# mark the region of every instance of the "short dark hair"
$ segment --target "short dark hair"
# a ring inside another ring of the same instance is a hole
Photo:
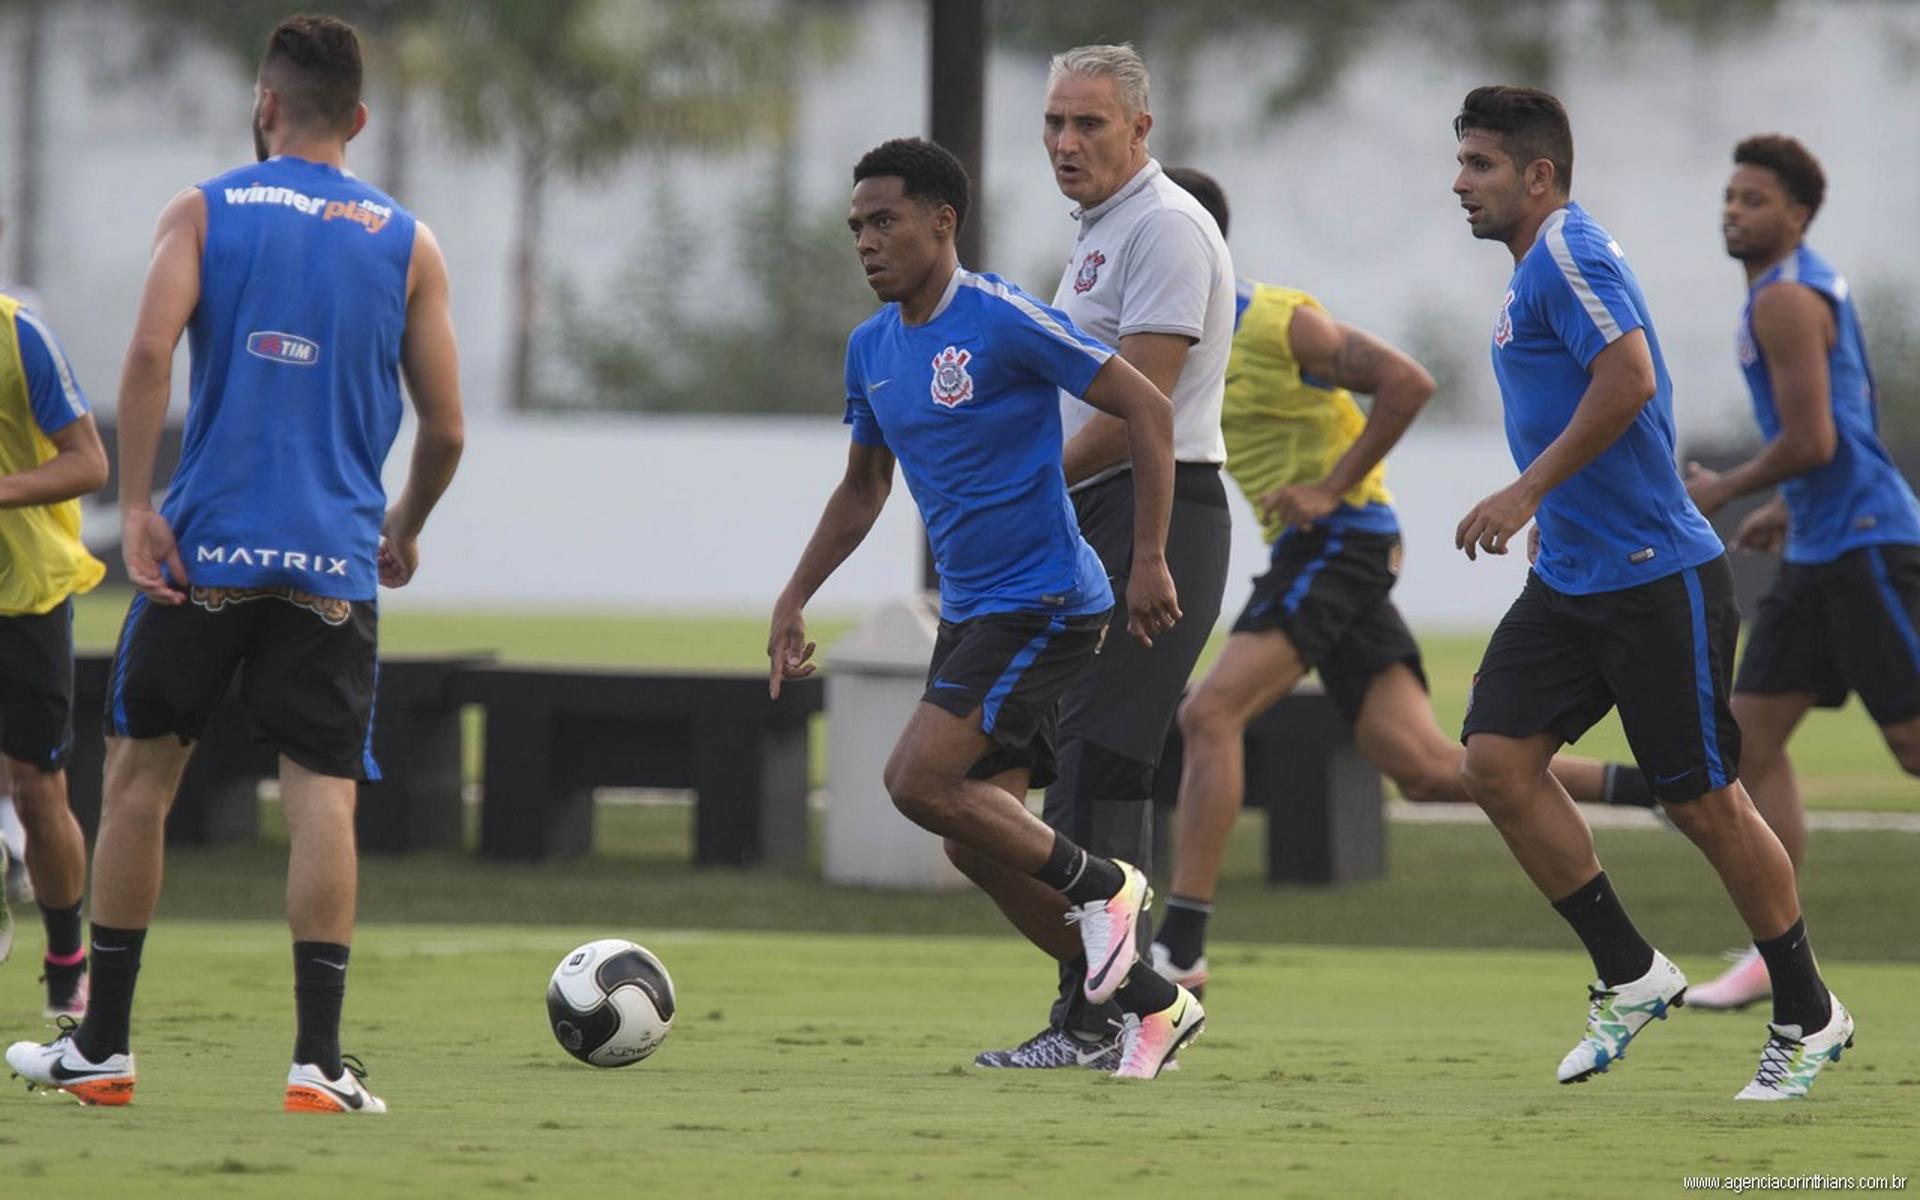
[[[1502,147],[1520,170],[1539,158],[1552,164],[1557,182],[1563,192],[1571,192],[1574,150],[1569,118],[1561,100],[1544,90],[1526,86],[1492,85],[1474,89],[1466,97],[1452,125],[1457,139],[1463,138],[1471,128],[1502,134]]]
[[[1809,209],[1809,221],[1819,210],[1823,201],[1826,185],[1824,173],[1817,159],[1800,141],[1790,136],[1775,133],[1751,136],[1738,143],[1734,149],[1733,160],[1736,165],[1753,165],[1768,169],[1777,176],[1791,198]]]
[[[361,97],[363,72],[360,44],[354,27],[335,17],[300,13],[281,22],[270,34],[260,68],[261,81],[278,93],[291,121],[304,125],[318,125],[342,132],[350,130]]]
[[[1164,170],[1166,176],[1193,196],[1214,219],[1223,238],[1227,237],[1230,213],[1228,203],[1221,185],[1211,176],[1197,169],[1188,167],[1171,167]]]
[[[868,151],[855,166],[852,177],[855,183],[874,177],[897,177],[902,180],[904,195],[953,207],[956,230],[963,224],[969,208],[971,184],[965,168],[956,156],[944,147],[926,138],[893,138]]]

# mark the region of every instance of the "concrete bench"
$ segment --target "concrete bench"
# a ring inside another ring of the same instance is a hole
[[[1386,871],[1382,776],[1357,750],[1349,727],[1316,683],[1299,686],[1256,719],[1245,732],[1246,806],[1267,809],[1267,877],[1270,882],[1342,883],[1381,877]],[[1156,846],[1173,847],[1165,830],[1178,798],[1184,746],[1177,725],[1169,733],[1155,780]]]
[[[696,792],[694,860],[702,865],[798,864],[807,859],[808,721],[824,703],[823,681],[818,676],[785,684],[779,702],[769,702],[765,672],[649,673],[569,667],[496,666],[462,672],[457,687],[462,699],[487,711],[480,852],[492,858],[531,860],[591,851],[595,786],[690,788]]]

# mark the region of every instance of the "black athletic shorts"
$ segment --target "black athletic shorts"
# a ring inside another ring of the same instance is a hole
[[[1633,588],[1585,595],[1558,593],[1530,571],[1524,589],[1495,630],[1471,689],[1462,738],[1483,732],[1521,738],[1547,733],[1572,743],[1617,705],[1630,747],[1654,794],[1664,801],[1684,801],[1725,786],[1737,779],[1741,741],[1728,701],[1739,617],[1725,554],[1712,561]]]
[[[377,609],[373,602],[318,597],[283,589],[193,588],[187,603],[170,607],[136,596],[123,626],[108,684],[107,727],[116,737],[147,738],[174,735],[184,743],[197,739],[239,675],[239,691],[260,738],[303,767],[323,775],[361,780],[380,778],[371,751],[371,727],[377,678],[376,649]]]
[[[1098,655],[1111,609],[1083,616],[1055,616],[1042,613],[989,614],[960,622],[941,621],[922,700],[963,718],[980,709],[982,729],[997,745],[968,772],[971,778],[988,779],[1020,766],[1030,770],[1030,788],[1046,788],[1056,778],[1055,738],[1058,700],[1071,682]]]
[[[62,770],[72,751],[73,644],[71,598],[44,614],[0,617],[0,754],[50,773]]]
[[[1255,579],[1251,598],[1231,629],[1234,633],[1283,632],[1306,666],[1317,671],[1327,695],[1350,724],[1355,721],[1373,678],[1397,663],[1407,664],[1424,689],[1427,684],[1418,645],[1389,595],[1398,575],[1402,541],[1397,534],[1342,532],[1323,525],[1311,530],[1290,530],[1273,544],[1269,571]]]
[[[1826,564],[1783,563],[1771,588],[1761,600],[1736,679],[1734,692],[1752,694],[1811,693],[1820,707],[1841,707],[1850,692],[1857,692],[1877,724],[1891,725],[1920,715],[1920,545],[1887,545],[1858,548]]]

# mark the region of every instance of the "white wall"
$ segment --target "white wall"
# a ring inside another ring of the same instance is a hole
[[[409,588],[387,595],[387,604],[763,611],[789,574],[844,466],[848,434],[832,419],[586,418],[567,420],[493,418],[473,421],[458,479],[424,535],[422,568]],[[1518,590],[1525,571],[1519,556],[1468,563],[1451,545],[1453,526],[1470,505],[1514,475],[1500,434],[1436,429],[1416,431],[1391,461],[1389,483],[1399,502],[1407,546],[1399,602],[1415,626],[1489,628]],[[910,498],[901,482],[875,530],[816,599],[816,608],[860,611],[918,585],[920,531]],[[1224,620],[1232,620],[1266,558],[1257,525],[1236,491],[1234,552]],[[388,486],[397,491],[407,458],[407,433],[389,459]]]

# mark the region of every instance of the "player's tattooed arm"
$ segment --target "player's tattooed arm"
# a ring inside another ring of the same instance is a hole
[[[1305,527],[1335,511],[1344,495],[1362,481],[1397,443],[1436,389],[1432,376],[1410,355],[1359,328],[1336,321],[1324,311],[1304,305],[1295,310],[1288,331],[1290,347],[1304,379],[1310,382],[1372,395],[1375,403],[1361,434],[1319,483],[1278,488],[1259,498],[1263,514],[1278,516],[1288,524]]]
[[[862,542],[877,520],[891,491],[896,458],[887,447],[851,442],[844,477],[829,498],[819,522],[773,611],[767,647],[770,664],[770,697],[778,699],[783,681],[811,676],[818,667],[811,660],[817,644],[807,639],[803,608],[815,592]]]
[[[1828,355],[1837,333],[1831,308],[1820,294],[1802,283],[1783,281],[1762,289],[1753,302],[1753,332],[1771,382],[1780,431],[1754,458],[1721,474],[1689,462],[1687,480],[1689,494],[1703,513],[1710,516],[1729,501],[1826,465],[1836,452],[1837,438],[1831,402]]]

